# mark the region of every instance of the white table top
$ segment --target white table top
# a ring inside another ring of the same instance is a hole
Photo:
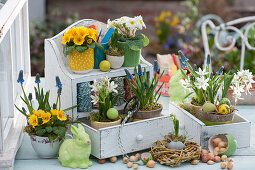
[[[62,167],[57,159],[42,159],[37,156],[33,149],[31,145],[30,140],[27,134],[25,134],[23,140],[22,144],[16,156],[15,165],[15,170],[61,170],[72,169],[70,168]],[[247,105],[243,105],[241,106],[236,106],[240,114],[252,122],[252,135],[251,139],[252,145],[250,148],[238,149],[232,157],[230,157],[234,159],[234,166],[233,170],[255,170],[255,133],[254,129],[255,125],[254,126],[255,120],[255,106]],[[93,166],[88,168],[90,170],[96,170],[100,169],[109,170],[114,170],[127,169],[126,166],[122,162],[122,156],[119,156],[117,163],[111,163],[107,160],[105,164],[99,164],[97,158],[91,158],[92,162],[93,162]],[[205,163],[200,163],[196,166],[189,163],[184,163],[175,169],[186,170],[199,169],[203,170],[205,169],[209,170],[211,169],[215,170],[216,169],[220,169],[220,163],[216,163],[213,165],[208,165]],[[164,104],[163,114],[168,114],[168,104],[169,98],[164,96],[160,98],[160,103]],[[162,165],[161,166],[158,162],[155,167],[155,168],[160,170],[169,169],[170,167]],[[141,166],[138,168],[142,170],[148,169],[146,166]]]

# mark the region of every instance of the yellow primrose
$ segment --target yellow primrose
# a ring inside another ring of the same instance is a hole
[[[59,111],[55,109],[51,109],[51,114],[55,116],[57,116],[58,112]]]
[[[77,34],[82,37],[84,38],[87,34],[88,36],[88,33],[87,28],[83,27],[78,27],[76,30]]]
[[[174,26],[178,24],[179,24],[179,20],[177,16],[174,16],[173,20],[170,25],[170,26]]]
[[[88,39],[87,42],[89,44],[93,43],[92,42],[92,39]]]
[[[84,41],[84,38],[78,35],[76,36],[75,36],[73,40],[76,45],[82,45]]]
[[[44,124],[48,122],[51,118],[51,113],[50,112],[46,112],[43,117],[43,119],[42,117],[43,123],[41,124]]]
[[[67,31],[67,34],[71,37],[69,38],[73,38],[78,35],[77,34],[77,33],[75,28],[71,28],[71,29]]]
[[[157,18],[156,16],[154,19],[154,22],[158,22],[159,20],[158,16]]]
[[[41,110],[33,110],[33,114],[37,116],[38,118],[42,118],[45,113],[44,111],[40,109]]]
[[[64,111],[59,111],[57,116],[59,120],[66,120],[67,118],[68,117],[64,116]]]
[[[93,29],[89,28],[91,29],[88,29],[88,34],[89,38],[91,38],[95,36],[97,36],[97,31]]]
[[[64,44],[68,43],[70,40],[70,36],[68,35],[66,35],[62,37],[62,39],[61,43]]]
[[[38,119],[36,115],[34,114],[30,116],[29,119],[29,124],[33,126],[33,128],[38,125]]]

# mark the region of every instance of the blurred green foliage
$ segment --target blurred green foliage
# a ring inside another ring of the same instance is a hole
[[[44,55],[45,57],[44,50],[44,39],[52,37],[60,32],[73,23],[79,19],[79,17],[77,13],[73,13],[68,15],[67,17],[63,17],[63,14],[60,8],[56,7],[48,13],[46,14],[46,18],[44,22],[40,22],[36,20],[31,24],[30,25],[30,45],[31,65],[31,69],[32,75],[34,75],[39,72],[41,76],[44,76],[44,70],[45,64]]]

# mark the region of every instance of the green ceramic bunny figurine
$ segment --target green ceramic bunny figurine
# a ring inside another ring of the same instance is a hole
[[[89,159],[89,158],[91,151],[91,143],[89,135],[86,133],[84,127],[80,124],[78,124],[78,128],[77,128],[73,125],[71,125],[71,132],[77,137],[74,139],[66,139],[62,144],[59,151],[59,156],[58,158],[62,165],[66,167],[77,168],[87,168],[91,166],[92,166],[92,162]]]

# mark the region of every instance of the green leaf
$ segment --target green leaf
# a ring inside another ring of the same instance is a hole
[[[75,49],[80,53],[85,52],[88,48],[89,47],[83,46],[76,46]]]
[[[65,112],[73,109],[79,106],[81,104],[76,105],[71,107],[69,107],[63,110]]]
[[[64,127],[58,126],[60,127],[53,127],[53,132],[57,135],[61,137],[64,137],[66,132],[66,128]]]
[[[72,51],[74,47],[75,46],[67,46],[65,45],[63,49],[63,52],[65,56],[69,55]]]
[[[36,134],[39,136],[43,136],[46,132],[46,130],[41,128],[40,129],[36,129]]]
[[[126,42],[130,49],[135,50],[133,51],[137,51],[144,47],[144,45],[143,40],[127,40],[127,42]]]
[[[45,128],[48,133],[51,133],[53,129],[51,128],[53,127],[48,126],[50,127],[47,127]]]
[[[96,46],[94,42],[92,43],[87,45],[88,48],[95,48],[95,46]]]
[[[145,47],[149,44],[149,40],[148,37],[144,35],[144,38],[142,39],[143,43],[143,47]]]
[[[138,34],[134,37],[131,39],[136,40],[143,39],[145,36],[146,35],[140,33]]]

